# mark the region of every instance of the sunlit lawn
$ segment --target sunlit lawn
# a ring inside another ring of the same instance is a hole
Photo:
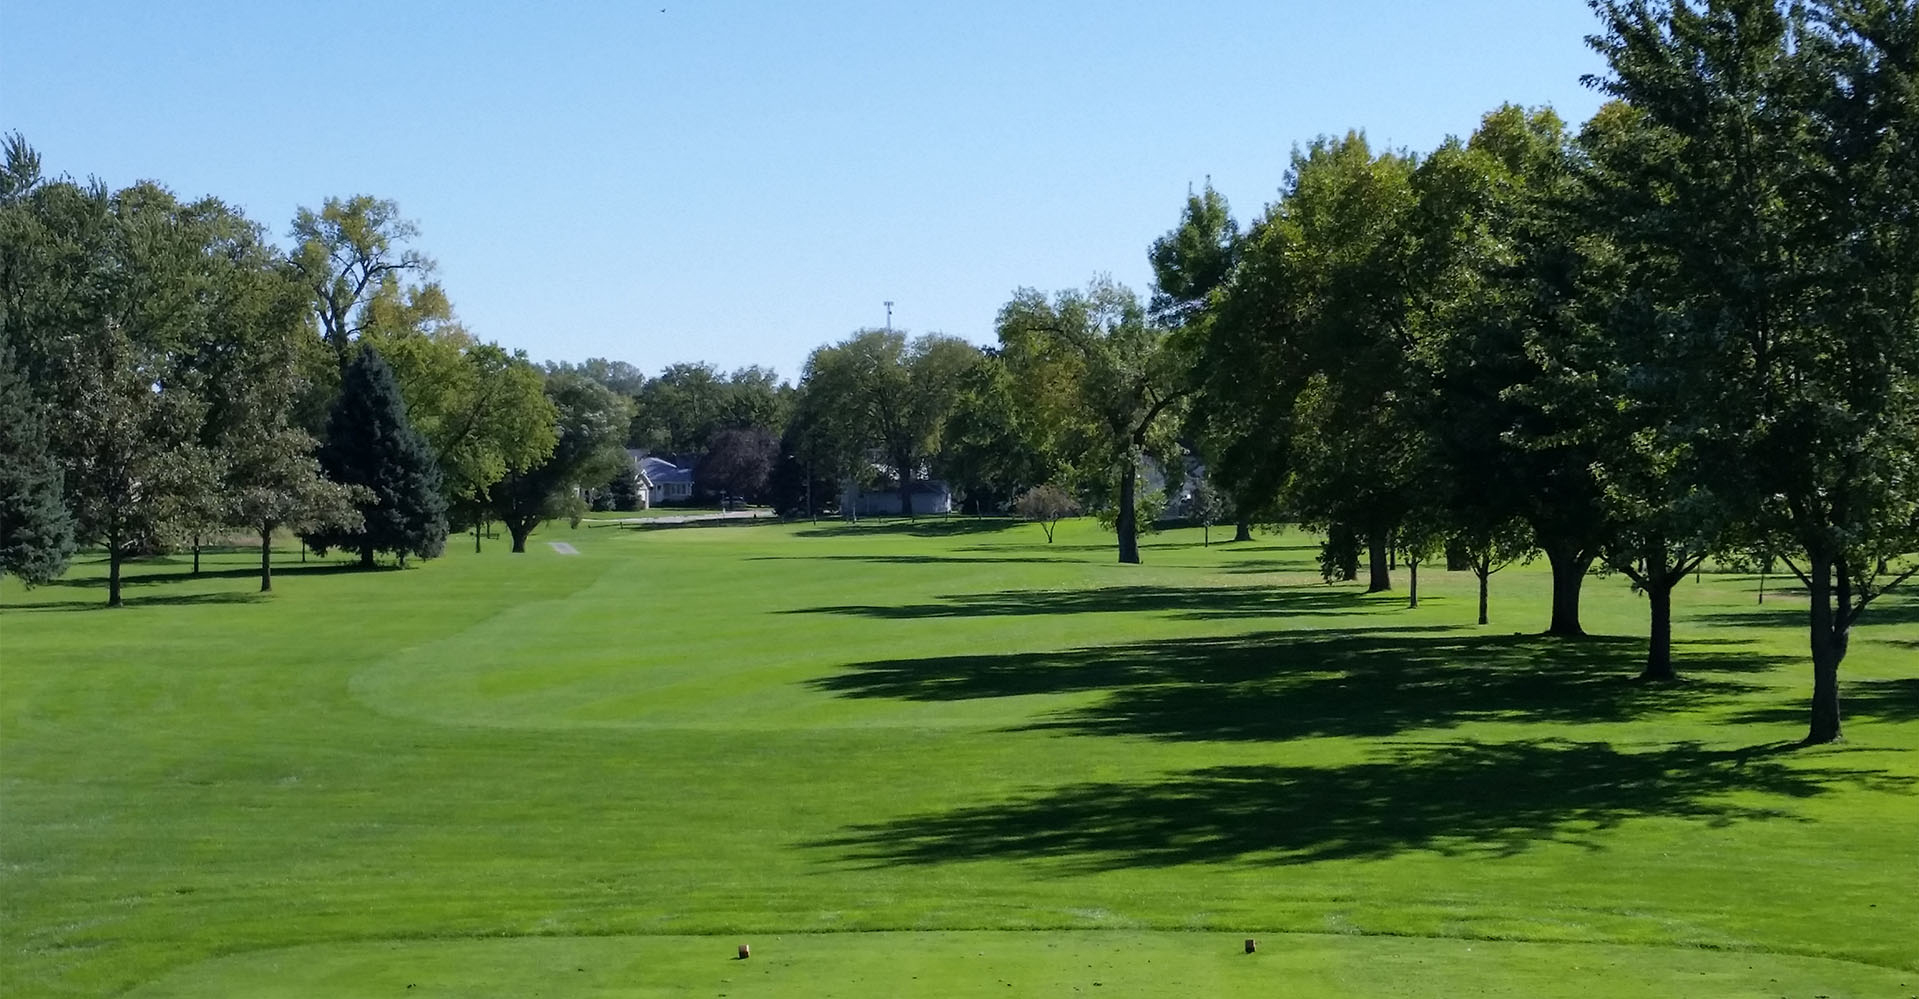
[[[362,574],[283,550],[274,595],[257,597],[248,553],[213,555],[197,580],[181,561],[135,566],[126,609],[105,612],[98,565],[40,590],[0,583],[0,989],[10,995],[1069,995],[1919,996],[1919,603],[1908,597],[1873,609],[1844,668],[1848,741],[1800,751],[1809,683],[1801,596],[1780,592],[1758,607],[1751,577],[1709,573],[1677,592],[1680,687],[1634,685],[1646,607],[1618,578],[1589,581],[1584,642],[1544,641],[1544,566],[1495,576],[1492,627],[1475,627],[1471,574],[1422,569],[1420,609],[1403,598],[1318,582],[1311,539],[1297,533],[1201,548],[1197,529],[1150,537],[1144,567],[1112,565],[1111,538],[1089,522],[1068,523],[1048,546],[1036,526],[956,520],[878,524],[543,530],[521,557],[496,540],[408,570]]]

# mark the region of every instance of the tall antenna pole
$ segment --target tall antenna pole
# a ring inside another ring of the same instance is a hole
[[[886,310],[886,331],[892,332],[892,313],[894,302],[890,300],[883,302]]]

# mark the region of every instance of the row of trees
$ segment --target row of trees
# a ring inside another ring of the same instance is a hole
[[[1851,628],[1874,600],[1919,569],[1919,255],[1919,16],[1910,2],[1597,2],[1602,29],[1592,40],[1611,71],[1588,81],[1613,99],[1575,133],[1550,112],[1501,107],[1470,137],[1421,156],[1372,149],[1359,134],[1319,141],[1296,154],[1280,198],[1241,236],[1214,191],[1192,197],[1178,229],[1154,248],[1170,342],[1185,341],[1193,364],[1191,435],[1236,503],[1327,527],[1329,570],[1352,565],[1358,546],[1370,552],[1371,588],[1384,589],[1393,551],[1413,566],[1449,547],[1482,577],[1537,549],[1553,564],[1552,634],[1579,635],[1579,585],[1595,564],[1629,577],[1651,608],[1646,679],[1671,679],[1671,589],[1712,555],[1783,562],[1808,588],[1815,686],[1810,741],[1839,736],[1837,673]]]
[[[377,553],[427,558],[441,552],[450,528],[505,522],[520,549],[533,524],[576,503],[578,483],[604,481],[621,460],[632,409],[628,399],[577,373],[543,373],[522,355],[476,339],[459,324],[425,257],[405,245],[416,234],[391,203],[365,197],[330,201],[294,219],[291,252],[276,247],[257,224],[215,198],[186,202],[152,182],[121,189],[43,176],[37,154],[17,134],[7,138],[0,185],[0,470],[0,570],[36,583],[60,575],[77,545],[99,545],[108,558],[108,605],[120,604],[122,565],[131,556],[167,549],[195,550],[207,539],[244,529],[260,537],[261,589],[271,588],[271,540],[277,529],[300,531],[317,549],[350,548],[370,567]]]
[[[1277,200],[1243,230],[1211,186],[1190,196],[1177,226],[1149,248],[1156,288],[1147,301],[1106,279],[1053,295],[1022,289],[999,312],[996,347],[981,350],[951,338],[868,331],[814,353],[798,388],[785,450],[843,477],[879,456],[905,489],[914,475],[937,474],[1002,506],[1023,492],[1031,509],[1059,510],[1069,496],[1112,517],[1121,562],[1137,562],[1143,467],[1155,463],[1175,487],[1186,455],[1197,455],[1236,520],[1299,521],[1325,530],[1324,571],[1388,588],[1396,560],[1409,566],[1414,603],[1419,566],[1442,555],[1480,577],[1483,624],[1488,576],[1541,552],[1552,567],[1551,635],[1580,636],[1580,586],[1593,569],[1625,575],[1649,600],[1648,681],[1672,680],[1671,590],[1708,558],[1786,567],[1808,588],[1814,684],[1811,742],[1839,736],[1837,672],[1851,629],[1875,600],[1919,570],[1919,9],[1895,0],[1597,2],[1594,45],[1610,70],[1587,81],[1611,99],[1577,130],[1548,110],[1502,106],[1471,134],[1425,154],[1373,149],[1361,133],[1321,139],[1296,152]]]

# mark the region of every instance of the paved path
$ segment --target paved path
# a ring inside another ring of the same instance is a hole
[[[568,542],[549,542],[550,547],[556,552],[563,555],[575,555],[579,554],[577,549]]]

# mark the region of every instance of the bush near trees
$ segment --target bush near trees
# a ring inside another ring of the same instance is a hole
[[[1014,511],[1020,518],[1036,522],[1042,527],[1048,544],[1052,543],[1057,522],[1062,519],[1080,515],[1079,504],[1069,492],[1057,485],[1044,484],[1029,489],[1019,495],[1014,503]]]

